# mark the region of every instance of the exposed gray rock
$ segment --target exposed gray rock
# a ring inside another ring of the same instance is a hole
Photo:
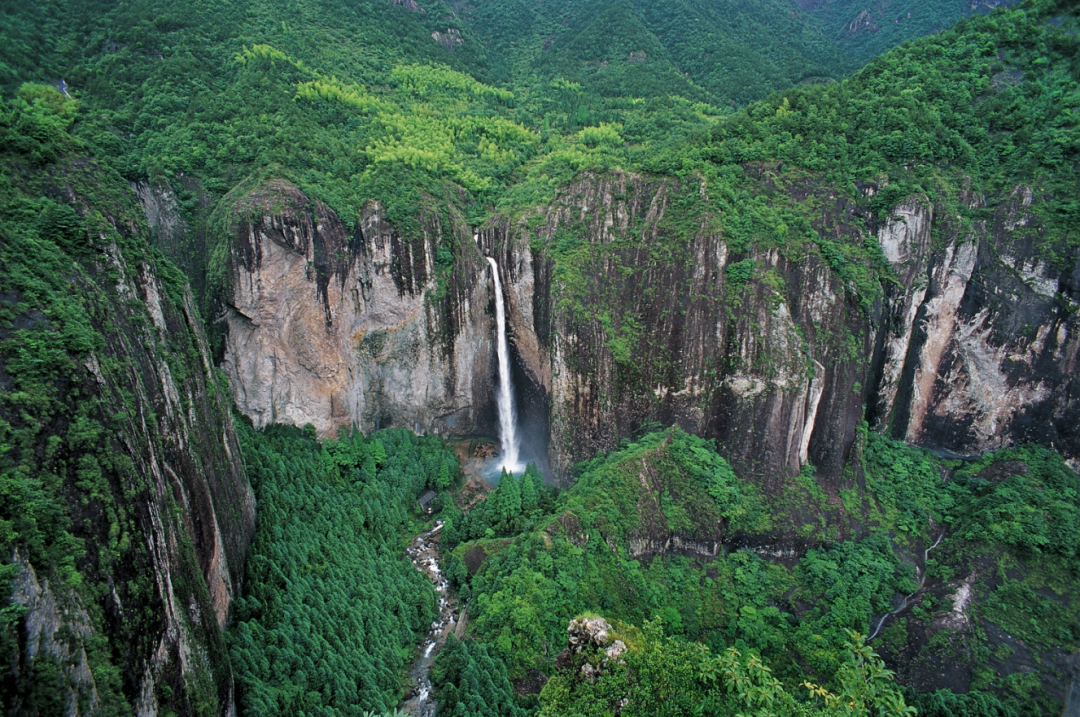
[[[1080,717],[1080,650],[1073,653],[1067,660],[1067,665],[1069,672],[1069,681],[1066,687],[1064,706],[1061,717]]]
[[[436,31],[432,32],[431,37],[438,43],[447,49],[452,50],[463,45],[465,41],[458,29],[454,28],[448,28],[444,31]]]
[[[60,666],[65,678],[65,715],[72,717],[82,714],[93,714],[100,704],[95,682],[89,666],[83,643],[94,634],[89,618],[78,597],[73,591],[61,588],[62,598],[58,598],[48,580],[39,580],[25,553],[20,550],[15,552],[12,562],[19,567],[13,582],[12,602],[23,606],[26,610],[24,621],[26,635],[25,654],[28,665],[43,655],[50,655]],[[79,705],[85,705],[81,712]]]
[[[477,235],[485,252],[497,252],[509,275],[506,281],[510,332],[522,366],[550,407],[550,456],[555,473],[616,443],[644,422],[676,423],[689,432],[718,438],[724,454],[745,474],[759,476],[771,490],[809,462],[828,483],[840,480],[867,399],[876,425],[909,442],[963,456],[1032,440],[1056,448],[1076,467],[1080,458],[1080,386],[1077,377],[1080,332],[1074,307],[1080,298],[1080,255],[1065,248],[1066,268],[1047,266],[1031,189],[1021,187],[986,220],[965,224],[921,195],[907,199],[874,232],[898,279],[881,308],[864,311],[851,306],[851,291],[813,253],[793,262],[776,251],[756,250],[734,258],[706,213],[688,242],[686,262],[657,263],[645,248],[665,242],[672,198],[688,189],[671,181],[619,174],[584,178],[561,191],[552,204],[512,224],[498,222]],[[584,269],[587,311],[574,312],[553,274],[549,248],[570,233],[593,245],[617,247]],[[818,231],[837,240],[862,242],[865,235],[858,203],[816,186],[826,208]],[[741,298],[730,286],[724,270],[735,260],[754,260],[754,275],[782,278],[781,290],[755,279]],[[627,316],[639,322],[629,358],[612,351],[618,321]],[[971,194],[964,201],[978,209],[983,199]]]
[[[558,477],[576,462],[612,448],[646,423],[677,424],[688,432],[715,438],[736,469],[774,491],[808,463],[828,485],[839,485],[868,401],[872,423],[901,439],[950,454],[967,455],[1030,440],[1053,446],[1075,465],[1080,457],[1077,313],[1070,308],[1080,301],[1080,256],[1065,250],[1066,267],[1047,265],[1031,189],[1021,187],[988,218],[966,223],[921,195],[903,200],[881,224],[866,221],[872,186],[855,199],[815,181],[789,191],[818,197],[824,209],[815,230],[832,241],[861,243],[873,231],[897,278],[877,305],[860,306],[853,291],[815,252],[790,257],[780,250],[754,247],[731,254],[704,183],[617,173],[583,177],[560,191],[553,202],[521,217],[496,219],[474,233],[450,211],[451,227],[433,211],[421,210],[421,234],[403,240],[373,202],[352,234],[326,208],[295,195],[287,212],[260,211],[254,194],[252,220],[235,226],[233,285],[225,363],[240,408],[260,426],[273,421],[314,424],[323,435],[351,422],[366,430],[396,424],[453,436],[490,431],[493,372],[490,291],[481,256],[494,255],[503,274],[510,341],[525,383],[519,386],[519,410]],[[553,248],[570,237],[594,249],[572,287],[554,273]],[[433,255],[450,236],[456,245],[449,300],[438,303]],[[695,193],[701,200],[695,227],[673,239],[672,225],[688,223],[680,200]],[[732,285],[728,269],[737,262],[753,262],[750,282]],[[680,252],[658,261],[649,248],[675,241]],[[279,186],[257,190],[267,196],[296,191]],[[977,209],[983,198],[969,194],[962,201]],[[770,186],[765,170],[755,181]]]
[[[494,325],[488,309],[492,293],[484,262],[463,223],[445,227],[437,211],[424,214],[421,236],[405,240],[385,221],[380,204],[369,203],[358,226],[350,233],[334,213],[283,182],[263,186],[240,200],[253,218],[236,223],[230,266],[232,285],[225,318],[227,333],[223,366],[239,409],[259,427],[273,423],[313,424],[322,436],[334,435],[339,427],[356,425],[366,432],[391,425],[450,436],[476,434],[489,427],[492,399]],[[467,255],[441,278],[434,259],[440,243],[456,240]]]
[[[572,651],[579,652],[590,646],[601,648],[606,648],[609,644],[609,636],[612,631],[611,625],[605,620],[599,617],[590,618],[584,617],[571,620],[567,627],[568,637],[568,645]]]
[[[993,221],[973,221],[970,232],[959,231],[959,223],[935,210],[925,198],[913,198],[902,204],[877,235],[884,251],[901,279],[905,290],[889,302],[884,340],[884,364],[877,390],[879,405],[877,425],[890,428],[894,436],[951,455],[972,455],[1023,442],[1039,442],[1059,450],[1076,468],[1080,452],[1080,438],[1074,428],[1080,416],[1080,386],[1077,382],[1077,355],[1080,350],[1080,328],[1069,284],[1070,272],[1048,267],[1039,246],[1043,233],[1032,210],[1033,191],[1021,186],[996,211]],[[944,246],[934,247],[930,231],[936,224],[946,239]],[[970,204],[977,208],[982,200],[971,196]]]
[[[676,423],[689,432],[719,438],[727,456],[743,469],[776,484],[808,462],[823,466],[823,455],[841,470],[845,451],[852,441],[861,403],[852,388],[866,372],[826,339],[806,341],[803,336],[842,332],[850,321],[841,285],[814,256],[795,266],[776,251],[754,252],[755,272],[786,275],[789,289],[784,296],[765,285],[754,285],[738,310],[724,270],[733,260],[707,209],[680,262],[657,264],[645,247],[669,241],[672,196],[700,188],[618,172],[604,177],[587,176],[562,191],[551,205],[513,224],[500,223],[479,234],[484,252],[497,252],[502,264],[515,270],[507,282],[510,331],[526,372],[545,393],[551,410],[549,434],[551,464],[557,475],[578,460],[612,448],[644,422]],[[640,323],[628,355],[616,355],[604,311],[575,313],[565,300],[567,289],[552,277],[548,249],[569,232],[590,244],[615,247],[582,277],[596,296],[586,300],[594,308],[609,308],[610,317],[628,316]],[[861,327],[863,350],[870,351],[869,327]]]

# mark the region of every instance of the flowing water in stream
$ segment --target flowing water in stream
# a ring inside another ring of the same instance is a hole
[[[438,595],[439,615],[421,646],[410,673],[414,688],[409,698],[402,705],[403,710],[415,717],[435,717],[436,703],[433,697],[430,670],[435,657],[450,631],[457,626],[458,602],[448,594],[448,583],[437,561],[437,539],[444,522],[440,520],[429,530],[415,537],[406,550],[414,565],[431,579]],[[506,332],[506,314],[497,262],[492,257],[487,257],[493,274],[496,304],[497,334],[497,354],[499,366],[499,383],[497,398],[502,455],[499,466],[512,473],[521,473],[525,468],[520,462],[509,360],[509,350]]]
[[[440,519],[432,528],[413,539],[406,551],[415,566],[432,580],[438,597],[438,617],[431,625],[430,631],[420,646],[418,655],[409,674],[414,687],[410,697],[402,705],[402,710],[415,717],[434,717],[437,703],[433,697],[430,670],[435,656],[449,633],[457,626],[458,612],[458,602],[448,592],[449,584],[438,563],[437,542],[439,533],[444,523]]]

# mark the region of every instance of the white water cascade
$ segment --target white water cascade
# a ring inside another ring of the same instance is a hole
[[[497,353],[499,365],[499,387],[497,399],[502,448],[501,467],[511,473],[521,473],[525,468],[519,461],[519,444],[516,432],[516,422],[509,362],[509,353],[506,330],[505,307],[497,264],[494,258],[487,257],[493,273],[495,290],[497,329]]]

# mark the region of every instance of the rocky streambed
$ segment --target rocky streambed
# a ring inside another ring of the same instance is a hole
[[[432,694],[430,671],[435,656],[442,647],[447,635],[457,626],[459,609],[457,599],[450,595],[448,582],[439,565],[437,549],[439,535],[444,523],[439,519],[432,528],[413,539],[406,551],[413,564],[430,578],[438,596],[438,617],[431,625],[430,631],[418,649],[418,654],[410,671],[413,689],[399,708],[416,717],[435,717],[436,703]]]

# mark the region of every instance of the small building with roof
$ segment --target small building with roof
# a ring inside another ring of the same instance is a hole
[[[418,503],[422,511],[426,514],[430,514],[433,508],[431,504],[437,494],[434,490],[426,490],[418,499]]]

